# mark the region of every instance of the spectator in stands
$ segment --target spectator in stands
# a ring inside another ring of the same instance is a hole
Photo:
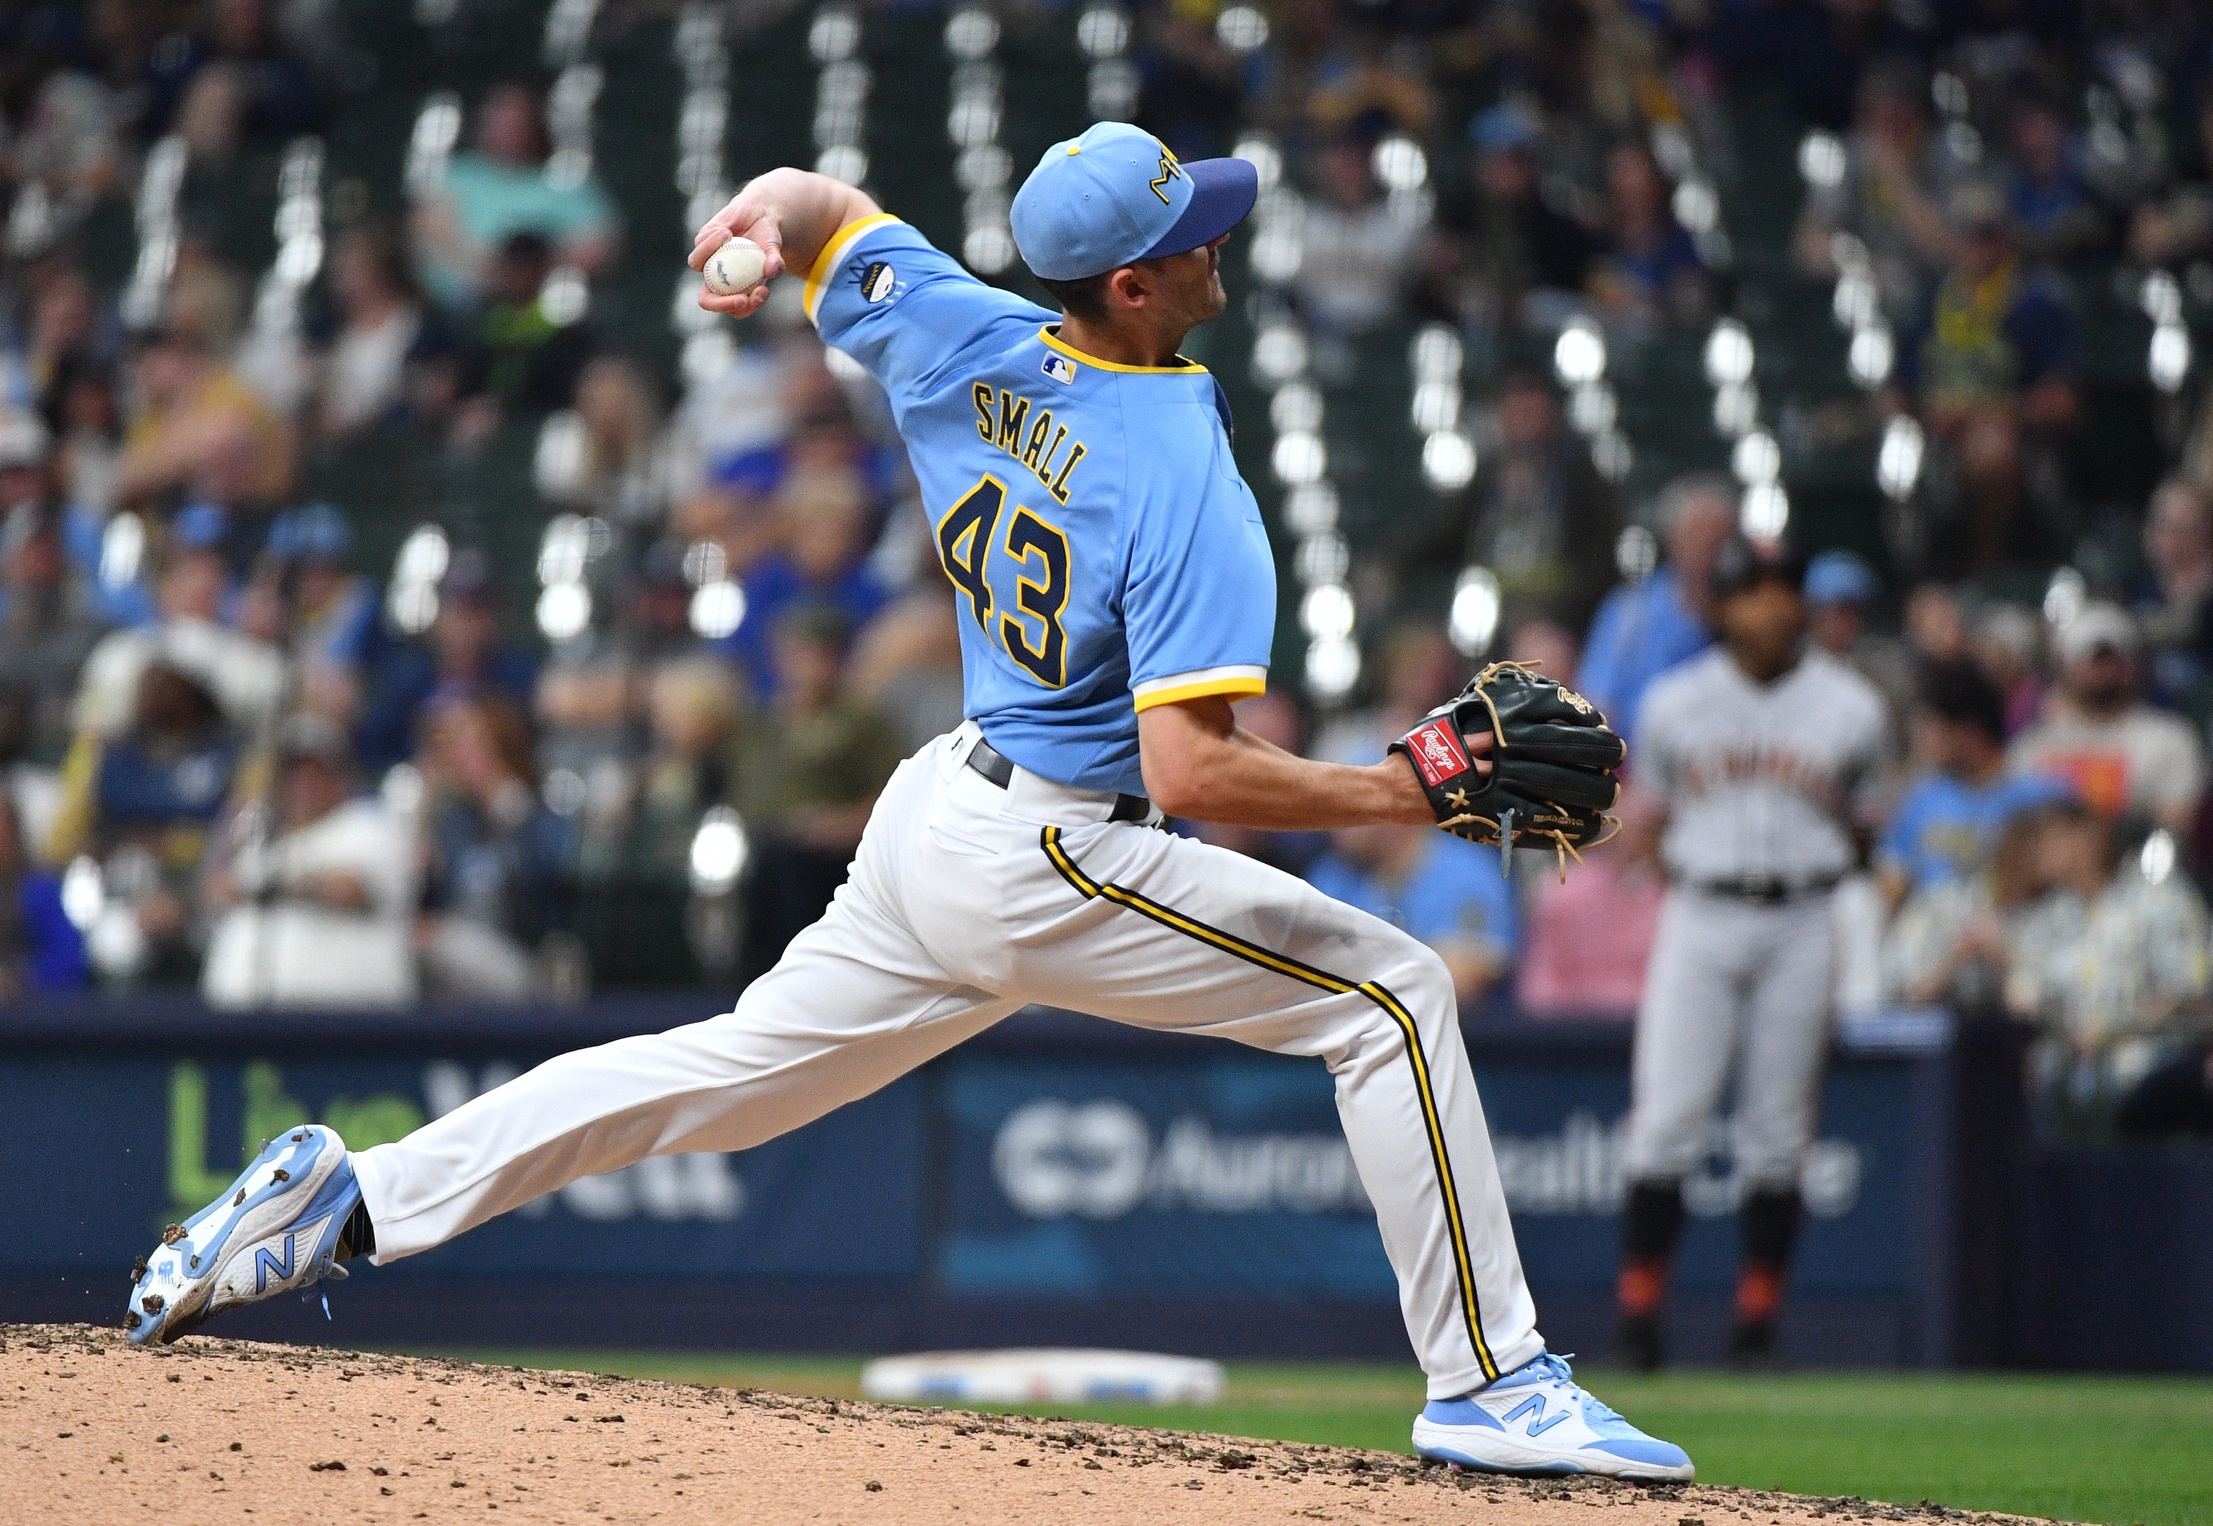
[[[1244,89],[1244,64],[1217,36],[1213,11],[1169,5],[1151,5],[1140,8],[1132,59],[1139,72],[1140,86],[1135,120],[1185,160],[1228,155],[1241,121]]]
[[[1591,275],[1589,293],[1608,325],[1638,335],[1660,324],[1694,325],[1711,316],[1712,296],[1708,275],[1691,238],[1672,213],[1670,187],[1649,149],[1639,141],[1617,144],[1606,157],[1602,253]]]
[[[441,700],[433,709],[421,769],[426,789],[424,914],[417,924],[416,941],[425,986],[432,994],[486,1002],[521,1002],[542,989],[534,950],[560,916],[561,868],[569,859],[568,829],[533,790],[530,736],[518,706],[502,695],[480,692]]]
[[[847,692],[842,671],[852,623],[836,608],[802,603],[779,616],[773,637],[774,699],[741,733],[733,762],[734,802],[755,837],[757,880],[782,887],[778,894],[751,897],[743,961],[748,976],[770,969],[789,940],[818,917],[844,878],[875,799],[902,757],[891,719]]]
[[[964,695],[957,608],[947,589],[924,583],[888,608],[856,638],[848,674],[854,693],[894,719],[903,749],[910,755],[933,738],[956,729],[963,718]]]
[[[1621,728],[1632,725],[1647,686],[1664,672],[1704,650],[1710,643],[1711,600],[1709,582],[1714,557],[1737,523],[1736,487],[1726,476],[1700,473],[1677,478],[1661,494],[1658,518],[1667,553],[1664,564],[1647,578],[1615,588],[1601,605],[1588,634],[1575,685]]]
[[[30,200],[11,207],[11,254],[39,254],[80,225],[96,203],[118,189],[125,166],[124,147],[116,131],[117,104],[105,86],[91,74],[59,68],[39,82],[11,140],[0,154],[0,178],[17,188],[16,196]]]
[[[1915,587],[1907,597],[1903,618],[1904,632],[1908,645],[1924,660],[1951,660],[1967,655],[1971,647],[1970,626],[1959,592],[1943,583],[1925,582]]]
[[[694,655],[664,663],[653,672],[648,683],[649,748],[639,768],[637,802],[624,866],[633,872],[677,882],[686,873],[692,839],[706,810],[729,796],[729,767],[741,723],[742,697],[739,685],[728,664],[710,656]]]
[[[1891,711],[1892,735],[1902,741],[1919,686],[1917,655],[1908,641],[1874,632],[1871,621],[1883,594],[1881,579],[1864,559],[1849,550],[1833,549],[1815,555],[1808,564],[1804,586],[1808,612],[1808,635],[1814,645],[1853,668],[1882,694]]]
[[[90,652],[82,668],[72,724],[80,731],[108,737],[124,729],[133,713],[141,670],[157,657],[183,663],[210,684],[229,722],[244,732],[265,723],[281,703],[285,677],[282,654],[266,642],[223,623],[235,587],[224,557],[228,516],[211,504],[193,504],[180,511],[170,523],[156,591],[156,623],[109,632]]]
[[[1542,611],[1578,629],[1586,627],[1612,579],[1614,548],[1620,529],[1613,490],[1595,468],[1583,440],[1565,422],[1557,394],[1544,376],[1528,368],[1515,368],[1503,378],[1474,479],[1430,535],[1414,547],[1403,572],[1408,579],[1479,563],[1496,573],[1505,607],[1516,614]]]
[[[118,534],[136,542],[140,555],[108,555],[107,535],[114,512],[120,453],[121,414],[112,373],[101,363],[71,359],[61,364],[48,391],[46,426],[56,443],[50,466],[55,495],[63,506],[63,540],[75,573],[102,618],[118,625],[145,623],[155,618],[152,591],[145,570],[143,520],[118,529]]]
[[[168,128],[183,90],[206,56],[204,46],[177,13],[150,13],[147,7],[132,0],[94,0],[86,8],[86,25],[96,56],[105,63],[101,76],[110,89],[118,125],[148,143]]]
[[[1419,140],[1426,136],[1435,115],[1435,106],[1420,58],[1403,47],[1381,20],[1355,12],[1341,14],[1326,36],[1313,65],[1303,103],[1304,124],[1318,139],[1355,132],[1374,138],[1394,126]]]
[[[257,582],[273,583],[280,606],[278,620],[294,666],[294,685],[300,704],[343,725],[351,725],[361,704],[360,683],[365,666],[382,650],[381,608],[376,586],[349,570],[355,537],[344,513],[328,503],[313,503],[277,516],[257,571]]]
[[[780,528],[780,543],[743,578],[747,617],[725,645],[742,663],[756,694],[774,696],[782,666],[775,656],[775,642],[786,611],[818,605],[836,611],[849,634],[863,628],[888,605],[891,596],[865,560],[879,525],[863,479],[849,467],[834,464],[827,469],[791,472],[776,491],[774,502]]]
[[[528,653],[500,639],[494,589],[488,565],[480,553],[466,549],[456,554],[439,587],[438,611],[425,640],[394,646],[384,655],[372,679],[356,741],[360,762],[374,776],[406,758],[415,747],[417,721],[433,700],[490,694],[521,708],[528,705],[535,685],[537,665]]]
[[[2109,820],[2128,810],[2140,811],[2178,834],[2187,833],[2205,783],[2204,747],[2186,722],[2143,702],[2137,691],[2139,640],[2134,622],[2118,607],[2094,600],[2058,631],[2054,642],[2061,665],[2057,683],[2038,722],[2012,744],[2008,764],[2015,773],[2042,773],[2061,777],[2096,814]]]
[[[1309,757],[1356,766],[1382,757],[1388,744],[1413,727],[1429,710],[1451,698],[1464,682],[1467,667],[1447,638],[1441,622],[1433,618],[1404,618],[1392,628],[1383,645],[1375,704],[1337,716],[1316,735]]]
[[[2021,96],[2012,107],[2008,133],[2011,161],[2007,190],[2009,210],[2024,256],[2035,261],[2070,262],[2104,247],[2110,235],[2104,211],[2094,200],[2082,174],[2080,148],[2058,104],[2041,93]]]
[[[2043,708],[2044,680],[2040,665],[2043,639],[2042,625],[2036,616],[2016,605],[1997,604],[1982,612],[1974,624],[1969,646],[1974,660],[2005,695],[2005,724],[2008,740],[2032,726]]]
[[[1957,240],[1944,215],[1944,197],[1961,170],[1948,153],[1943,135],[1929,132],[1925,111],[1926,87],[1918,68],[1894,60],[1869,69],[1861,79],[1855,124],[1848,138],[1845,171],[1834,185],[1810,185],[1793,241],[1793,259],[1804,274],[1831,281],[1840,274],[1838,234],[1850,234],[1873,277],[1882,306],[1896,325],[1908,321],[1920,307],[1927,281],[1952,258]]]
[[[63,354],[46,374],[42,405],[43,417],[58,447],[57,476],[66,498],[103,521],[115,505],[115,477],[119,465],[122,412],[111,355],[101,350]]]
[[[56,517],[34,488],[33,496],[0,506],[0,683],[25,695],[30,706],[27,752],[47,765],[58,761],[69,740],[71,703],[81,666],[102,634],[102,625],[69,575]],[[25,477],[37,481],[40,471],[0,470],[0,489]]]
[[[31,752],[35,730],[36,698],[34,691],[19,686],[0,684],[0,794],[5,794],[14,809],[16,823],[29,850],[36,854],[46,843],[61,798],[60,771],[51,758],[41,759]]]
[[[82,936],[63,909],[60,876],[36,863],[28,851],[18,808],[11,793],[0,789],[0,1007],[16,1001],[29,992],[65,990],[85,985],[91,975]]]
[[[357,227],[341,237],[333,253],[330,283],[340,325],[322,358],[316,423],[324,436],[342,439],[404,415],[420,404],[411,387],[411,368],[425,362],[441,348],[440,334],[425,312],[399,243],[385,228]]]
[[[566,481],[550,497],[580,512],[595,514],[619,527],[646,529],[657,527],[667,514],[673,487],[671,461],[662,447],[660,405],[651,382],[635,359],[607,354],[591,361],[581,372],[575,391],[575,411],[582,428],[583,448],[574,480]]]
[[[2151,584],[2136,607],[2149,657],[2147,678],[2150,692],[2168,704],[2203,713],[2209,701],[2204,687],[2213,665],[2213,515],[2201,490],[2187,479],[2175,476],[2160,484],[2151,497],[2143,531],[2143,546]]]
[[[1441,287],[1443,307],[1480,331],[1491,332],[1523,326],[1556,327],[1580,307],[1596,254],[1596,242],[1581,221],[1553,205],[1543,193],[1540,168],[1541,125],[1532,113],[1510,102],[1490,108],[1471,121],[1468,136],[1474,148],[1467,185],[1444,199],[1431,252],[1433,279]]]
[[[210,869],[201,886],[201,903],[214,925],[200,984],[204,997],[214,1007],[328,1007],[366,1009],[409,1005],[418,994],[409,930],[416,894],[414,850],[401,824],[378,799],[355,795],[347,740],[341,729],[325,717],[302,711],[286,719],[278,742],[274,840],[266,842],[252,829],[234,826],[230,853]]]
[[[1881,955],[1882,992],[1889,1001],[1912,1004],[1946,1003],[1970,1012],[1996,1011],[2003,1005],[2011,971],[2022,956],[2024,933],[2030,914],[2053,886],[2044,845],[2058,808],[2048,801],[2016,813],[1999,832],[1986,858],[1969,872],[1932,878],[1912,891],[1894,915],[1884,937]]]
[[[212,21],[212,57],[206,69],[225,71],[238,101],[240,126],[246,138],[275,143],[314,129],[321,116],[321,104],[313,73],[305,61],[287,47],[272,24],[265,0],[216,0]]]
[[[1308,866],[1304,877],[1319,891],[1389,921],[1425,944],[1445,962],[1462,1006],[1475,1002],[1511,972],[1518,938],[1518,916],[1511,883],[1501,873],[1498,852],[1426,827],[1373,825],[1332,832],[1330,849]]]
[[[685,549],[666,539],[650,547],[638,565],[619,584],[612,632],[613,644],[630,662],[641,666],[691,653],[700,646],[700,640],[691,627],[688,613],[694,590],[684,569]]]
[[[1971,878],[1988,862],[2009,822],[2023,811],[2068,796],[2066,784],[2041,773],[2006,773],[2005,696],[1996,683],[1971,662],[1932,663],[1925,671],[1920,701],[1912,714],[1915,759],[1927,770],[1903,793],[1883,832],[1874,857],[1884,892],[1893,909],[1912,894],[1944,882]]]
[[[1955,191],[1950,207],[1957,239],[1954,259],[1920,328],[1905,335],[1899,352],[1898,383],[1889,406],[1902,407],[1908,398],[1956,464],[1961,504],[1957,559],[1978,572],[2065,542],[2058,504],[2028,502],[2032,453],[2048,454],[2056,437],[2071,426],[2077,413],[2074,329],[2065,301],[2047,279],[2025,268],[2019,259],[2001,195],[1987,184],[1966,183]]]
[[[583,323],[564,321],[549,312],[542,293],[552,267],[550,245],[540,234],[516,232],[501,243],[489,267],[485,302],[459,358],[459,395],[468,401],[457,424],[457,434],[465,443],[481,439],[494,428],[504,411],[541,414],[569,406],[593,346],[592,334]]]
[[[187,958],[191,889],[209,833],[223,808],[242,754],[238,739],[227,726],[209,674],[163,656],[147,663],[138,676],[132,724],[116,738],[81,735],[64,765],[62,797],[42,857],[56,867],[84,854],[105,864],[109,905],[105,934],[95,931],[92,952],[104,973],[128,979],[143,973],[176,973]]]
[[[2178,266],[2213,249],[2213,125],[2213,93],[2202,90],[2196,115],[2198,177],[2172,186],[2164,197],[2145,202],[2135,210],[2128,232],[2129,251],[2138,261],[2151,266]]]
[[[219,356],[234,322],[225,309],[229,299],[218,276],[178,281],[165,322],[145,337],[134,363],[140,405],[126,434],[116,482],[116,498],[125,508],[160,509],[181,496],[194,496],[234,509],[254,509],[277,503],[289,490],[294,476],[294,444],[290,427],[225,365]]]
[[[1667,885],[1652,855],[1616,851],[1591,856],[1563,881],[1545,875],[1529,877],[1522,946],[1516,968],[1517,1006],[1530,1017],[1634,1019]],[[1623,809],[1638,808],[1634,798]]]
[[[463,311],[496,290],[495,257],[517,233],[535,235],[549,265],[555,261],[593,274],[608,266],[617,249],[616,208],[593,177],[570,183],[546,172],[546,133],[539,99],[526,85],[509,82],[493,84],[477,105],[475,149],[452,157],[442,184],[417,201],[410,224],[418,265],[427,288],[449,309]]]
[[[2123,857],[2112,825],[2081,807],[2052,807],[2040,844],[2052,888],[2024,919],[2006,989],[2012,1010],[2042,1027],[2045,1035],[2031,1056],[2031,1078],[2055,1128],[2095,1128],[2110,1121],[2118,1103],[2161,1064],[2195,1051],[2194,1040],[2203,1030],[2209,982],[2207,914],[2201,898],[2176,865],[2172,841]]]
[[[102,312],[99,297],[82,271],[71,265],[55,265],[43,277],[27,275],[23,283],[28,301],[28,331],[6,363],[22,368],[21,380],[38,412],[50,421],[60,401],[56,387],[75,369],[99,364],[112,356],[112,335]]]
[[[1387,200],[1372,174],[1370,141],[1347,133],[1326,144],[1314,161],[1315,197],[1308,203],[1303,224],[1303,255],[1293,287],[1303,313],[1318,335],[1350,339],[1395,320],[1418,271],[1424,244],[1424,223]]]

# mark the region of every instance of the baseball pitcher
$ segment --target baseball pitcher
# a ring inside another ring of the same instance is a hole
[[[904,762],[880,797],[849,877],[826,914],[722,1017],[559,1057],[395,1142],[351,1154],[329,1129],[305,1125],[269,1145],[226,1196],[165,1236],[133,1289],[126,1320],[134,1341],[168,1341],[224,1308],[314,1281],[353,1256],[378,1265],[422,1252],[576,1179],[666,1152],[744,1150],[862,1096],[1032,1002],[1232,1039],[1328,1064],[1352,1153],[1376,1211],[1429,1397],[1414,1434],[1426,1454],[1484,1468],[1690,1479],[1686,1453],[1642,1434],[1578,1387],[1538,1334],[1444,965],[1413,938],[1258,862],[1156,829],[1165,813],[1261,828],[1320,829],[1399,821],[1569,850],[1597,839],[1621,745],[1579,698],[1510,668],[1422,723],[1400,756],[1366,768],[1302,761],[1237,728],[1230,702],[1263,691],[1276,607],[1272,559],[1255,500],[1235,467],[1222,388],[1177,348],[1189,330],[1223,311],[1219,249],[1256,199],[1255,170],[1235,158],[1184,164],[1140,129],[1106,122],[1049,149],[1014,199],[1011,224],[1024,259],[1065,309],[1057,314],[982,283],[856,189],[786,168],[756,179],[700,232],[691,265],[741,234],[767,251],[767,273],[805,272],[804,307],[824,339],[864,365],[888,393],[958,602],[968,721]],[[758,287],[702,304],[741,319],[767,299]]]

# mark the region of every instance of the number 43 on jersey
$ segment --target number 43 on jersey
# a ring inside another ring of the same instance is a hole
[[[938,522],[937,545],[947,577],[967,596],[975,620],[1025,672],[1047,687],[1060,688],[1066,683],[1066,635],[1061,621],[1070,593],[1069,546],[1062,532],[1026,507],[1015,505],[1001,539],[997,532],[1008,503],[1006,486],[987,474]],[[999,613],[990,580],[994,555],[1012,562],[1016,568],[1013,607]]]

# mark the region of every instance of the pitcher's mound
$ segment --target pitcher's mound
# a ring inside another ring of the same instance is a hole
[[[1464,1522],[1642,1526],[1724,1526],[1724,1522],[1999,1520],[1926,1506],[1911,1508],[1703,1487],[1636,1488],[1595,1480],[1527,1482],[1448,1472],[1398,1455],[1091,1424],[901,1408],[734,1390],[191,1337],[171,1348],[137,1351],[118,1333],[80,1326],[0,1326],[0,1520],[112,1524],[140,1520],[334,1522],[479,1519],[491,1522],[1048,1522]]]

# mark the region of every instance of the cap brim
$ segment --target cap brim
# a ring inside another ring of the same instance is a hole
[[[1250,213],[1258,194],[1258,171],[1252,163],[1237,157],[1192,161],[1181,166],[1193,185],[1192,199],[1180,218],[1139,258],[1160,258],[1185,253],[1214,242],[1235,228]]]

